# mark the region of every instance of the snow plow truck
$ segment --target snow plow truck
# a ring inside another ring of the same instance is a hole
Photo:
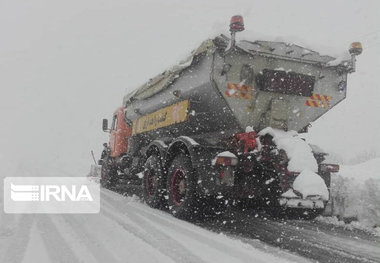
[[[300,213],[310,218],[322,213],[329,199],[331,173],[339,171],[339,165],[324,163],[326,154],[317,147],[307,143],[300,135],[306,132],[310,124],[346,98],[347,74],[355,71],[356,56],[363,52],[360,42],[352,43],[347,60],[338,60],[297,45],[280,42],[235,40],[235,33],[244,30],[243,17],[233,16],[230,25],[231,37],[222,35],[204,42],[184,61],[156,76],[124,97],[121,107],[115,111],[110,127],[107,119],[103,119],[103,131],[110,133],[110,139],[99,161],[101,168],[101,183],[102,187],[137,186],[142,192],[146,203],[153,208],[166,207],[175,217],[188,218],[200,213],[205,209],[219,213],[230,200],[245,203],[261,203],[275,211],[287,213]]]

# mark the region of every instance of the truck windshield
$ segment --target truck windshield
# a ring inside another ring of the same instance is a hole
[[[277,70],[264,69],[262,73],[258,75],[256,80],[258,85],[261,90],[265,91],[274,92],[292,95],[305,96],[312,96],[315,81],[315,77],[307,75]]]

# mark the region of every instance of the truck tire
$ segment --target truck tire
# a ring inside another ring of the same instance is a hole
[[[144,176],[142,182],[144,200],[150,207],[157,208],[163,208],[165,199],[164,197],[166,189],[166,184],[163,171],[160,160],[160,156],[153,154],[146,161],[144,165],[144,173],[143,171]]]
[[[197,214],[196,205],[197,201],[196,190],[196,183],[195,172],[192,166],[191,159],[186,155],[181,153],[175,157],[170,166],[168,170],[167,182],[168,200],[168,206],[169,210],[175,217],[184,219],[188,219],[192,218],[194,214]]]
[[[115,186],[117,179],[117,170],[116,168],[112,166],[111,162],[110,157],[106,157],[104,160],[104,161],[101,168],[101,172],[100,185],[105,188],[110,188]]]

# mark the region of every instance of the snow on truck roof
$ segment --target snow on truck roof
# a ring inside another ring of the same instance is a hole
[[[304,63],[319,64],[327,67],[343,65],[345,61],[341,61],[333,65],[330,63],[336,61],[336,58],[329,56],[321,55],[317,52],[311,50],[297,45],[283,42],[265,41],[251,41],[243,40],[234,45],[237,49],[250,54],[286,60],[292,60]],[[209,39],[205,41],[195,50],[191,52],[191,55],[177,65],[152,78],[147,82],[130,93],[124,96],[123,101],[123,106],[135,100],[142,100],[150,97],[171,85],[175,79],[178,78],[180,73],[191,65],[195,56],[207,52],[215,52],[216,48],[227,47],[228,43],[230,39],[226,36],[222,35],[213,39]]]
[[[334,57],[320,55],[319,53],[302,47],[294,44],[286,43],[282,42],[260,41],[251,42],[249,41],[242,41],[237,44],[238,47],[251,54],[255,54],[259,53],[263,55],[276,56],[282,57],[284,59],[293,59],[312,62],[321,63],[326,63],[335,59]]]
[[[258,55],[272,57],[280,59],[289,60],[297,60],[304,63],[320,64],[323,66],[328,66],[328,63],[335,60],[336,58],[326,55],[322,55],[317,52],[312,50],[295,44],[283,42],[268,41],[264,41],[260,40],[254,41],[243,40],[235,44],[237,48],[248,53],[252,55]],[[222,35],[216,38],[220,41],[226,43],[230,40],[227,36]]]

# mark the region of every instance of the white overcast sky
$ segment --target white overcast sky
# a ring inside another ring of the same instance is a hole
[[[357,63],[358,71],[349,77],[347,99],[314,124],[309,138],[328,150],[350,159],[360,152],[369,151],[380,152],[380,147],[377,136],[380,132],[379,107],[380,96],[378,75],[380,71],[379,51],[380,46],[379,1],[347,1],[265,1],[241,0],[237,1],[129,0],[112,1],[86,0],[65,1],[43,0],[0,0],[0,161],[3,165],[24,171],[32,168],[45,175],[60,166],[71,174],[86,173],[90,163],[90,150],[94,149],[98,157],[102,142],[107,141],[107,135],[101,132],[101,118],[110,116],[115,108],[120,105],[125,92],[133,89],[158,73],[182,59],[203,40],[221,33],[227,34],[230,16],[241,13],[245,19],[246,31],[238,35],[240,39],[282,40],[312,47],[323,54],[336,55],[346,51],[351,41],[362,41],[364,50]]]

